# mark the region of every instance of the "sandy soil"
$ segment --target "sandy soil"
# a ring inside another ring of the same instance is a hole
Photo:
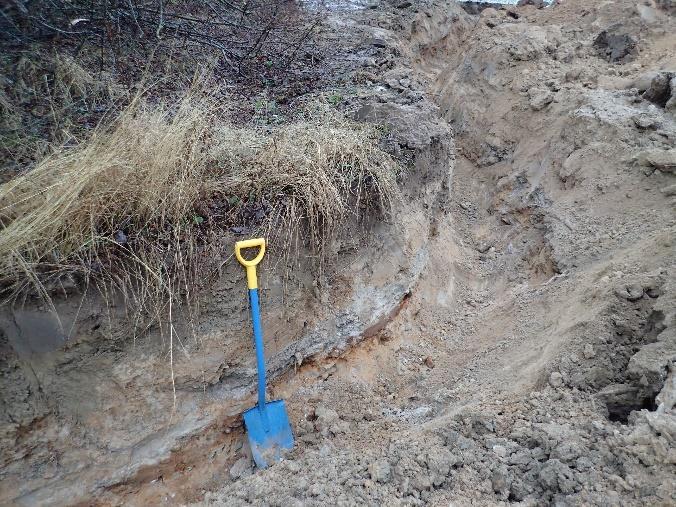
[[[106,453],[91,455],[101,467],[91,474],[102,484],[61,490],[59,504],[73,490],[85,504],[316,505],[673,505],[676,501],[676,404],[674,270],[676,138],[676,23],[667,4],[566,0],[544,10],[532,5],[472,14],[449,2],[402,2],[331,6],[323,35],[329,57],[324,65],[343,74],[327,92],[341,97],[341,106],[359,119],[387,124],[390,151],[410,164],[400,180],[404,197],[393,223],[372,224],[381,242],[365,257],[346,255],[348,241],[335,250],[340,261],[329,303],[365,297],[362,312],[345,313],[359,323],[358,336],[319,324],[311,338],[293,341],[284,334],[285,318],[300,336],[307,325],[298,308],[319,312],[308,291],[293,294],[285,317],[282,302],[272,299],[279,314],[268,328],[275,334],[273,399],[286,399],[297,444],[285,460],[263,471],[254,469],[238,414],[251,400],[251,365],[214,361],[210,395],[193,403],[204,416],[185,425],[159,454],[130,453],[124,475]],[[49,502],[50,483],[13,497],[5,475],[4,498],[21,505]],[[218,324],[235,329],[245,321],[245,309],[230,301],[226,306],[237,318],[214,320],[206,329],[219,341]],[[6,462],[27,477],[28,453]],[[214,293],[223,295],[234,287],[228,273]],[[74,468],[68,480],[76,481],[87,474]],[[198,354],[207,362],[213,350],[204,346]],[[251,349],[233,340],[238,355]],[[397,286],[372,295],[395,279]],[[166,409],[166,391],[156,410]],[[120,434],[134,425],[122,420]],[[188,389],[182,403],[198,395]]]

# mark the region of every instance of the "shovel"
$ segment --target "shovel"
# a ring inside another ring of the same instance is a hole
[[[246,269],[250,308],[252,318],[258,377],[258,405],[244,412],[243,416],[246,430],[254,461],[259,468],[266,468],[270,463],[281,460],[283,450],[292,449],[294,442],[291,427],[283,399],[266,403],[266,373],[264,357],[263,338],[260,316],[256,267],[262,259],[265,253],[265,239],[259,238],[237,242],[235,246],[235,254],[237,259]],[[241,255],[241,249],[260,247],[255,259],[247,260]]]

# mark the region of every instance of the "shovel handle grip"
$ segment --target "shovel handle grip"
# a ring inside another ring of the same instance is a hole
[[[235,255],[240,264],[246,268],[247,278],[247,284],[249,289],[258,289],[256,271],[256,267],[261,261],[265,253],[266,240],[263,238],[257,238],[255,239],[245,240],[236,242],[235,247]],[[251,260],[244,259],[240,250],[259,247],[259,251],[255,258]]]

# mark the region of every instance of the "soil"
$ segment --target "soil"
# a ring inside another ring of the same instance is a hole
[[[453,2],[381,2],[329,5],[319,43],[335,76],[322,92],[358,119],[386,125],[386,148],[408,165],[400,180],[403,196],[389,219],[375,218],[367,224],[349,224],[332,247],[334,263],[318,285],[307,258],[272,261],[261,282],[271,399],[285,399],[297,443],[283,461],[263,470],[254,469],[239,414],[254,405],[255,372],[243,289],[241,269],[225,256],[222,276],[204,297],[198,330],[186,340],[176,365],[177,401],[173,404],[165,341],[157,331],[136,340],[123,335],[124,308],[105,308],[94,298],[57,301],[60,323],[42,308],[6,309],[0,338],[2,397],[0,503],[14,505],[326,505],[673,505],[676,501],[676,322],[675,285],[676,21],[671,3],[565,0],[550,6],[477,7],[469,12]]]

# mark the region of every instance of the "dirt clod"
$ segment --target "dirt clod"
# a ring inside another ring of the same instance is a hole
[[[381,483],[386,483],[390,481],[391,477],[391,467],[389,462],[385,459],[381,458],[370,464],[368,469],[370,476],[372,480]]]
[[[637,45],[636,39],[631,35],[625,32],[622,24],[616,24],[600,32],[594,40],[594,44],[601,54],[605,56],[610,62],[615,62],[622,61],[634,53]]]
[[[552,387],[557,388],[562,386],[563,384],[563,376],[558,372],[552,372],[550,375],[549,379],[549,383]]]

